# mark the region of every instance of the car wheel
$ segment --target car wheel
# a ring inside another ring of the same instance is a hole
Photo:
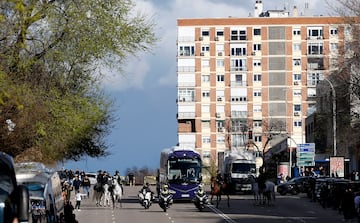
[[[294,189],[291,191],[292,196],[293,195],[297,195],[299,193],[298,190]]]

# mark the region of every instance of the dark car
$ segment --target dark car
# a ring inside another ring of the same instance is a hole
[[[28,190],[25,186],[17,185],[16,177],[15,172],[14,165],[12,157],[0,151],[0,214],[0,222],[8,223],[9,222],[13,222],[13,220],[17,218],[19,222],[27,222],[29,218],[29,194]]]
[[[281,194],[281,195],[285,195],[288,193],[293,195],[297,195],[295,194],[306,192],[309,184],[309,181],[310,177],[308,176],[301,176],[293,178],[286,182],[278,185],[277,188],[277,192]]]

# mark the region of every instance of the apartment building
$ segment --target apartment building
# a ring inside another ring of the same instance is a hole
[[[226,18],[178,19],[177,54],[177,80],[178,96],[177,100],[178,140],[179,145],[194,147],[200,151],[206,165],[212,160],[219,161],[230,151],[244,150],[255,150],[269,158],[275,154],[287,153],[288,147],[296,147],[296,144],[306,143],[305,134],[305,118],[315,110],[316,85],[327,76],[338,65],[338,52],[343,47],[344,33],[344,26],[340,17],[307,16],[299,16],[295,7],[291,14],[285,10],[277,10],[263,11],[262,1],[256,1],[255,6],[254,17],[238,18],[232,17]]]

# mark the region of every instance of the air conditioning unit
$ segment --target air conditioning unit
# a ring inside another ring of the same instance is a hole
[[[251,55],[254,56],[256,55],[256,52],[252,52]]]
[[[219,102],[223,101],[222,100],[222,97],[218,97],[217,100]]]
[[[300,112],[296,111],[295,113],[294,111],[294,116],[300,116]]]
[[[222,52],[218,52],[218,56],[223,56],[223,53]]]
[[[199,36],[199,40],[202,41],[203,39],[202,35],[200,38]]]
[[[299,81],[294,81],[294,85],[299,85]]]
[[[220,118],[221,117],[220,113],[216,113],[215,116],[216,114],[216,118]]]
[[[220,132],[224,132],[225,131],[223,127],[218,127],[217,131]]]
[[[204,56],[205,54],[206,53],[202,52],[201,51],[200,56]]]
[[[219,37],[216,36],[215,39],[215,41],[219,41]]]

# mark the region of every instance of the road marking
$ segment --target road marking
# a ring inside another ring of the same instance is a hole
[[[209,208],[214,212],[224,219],[226,222],[231,223],[236,223],[236,221],[235,221],[221,211],[212,205],[208,205]]]

